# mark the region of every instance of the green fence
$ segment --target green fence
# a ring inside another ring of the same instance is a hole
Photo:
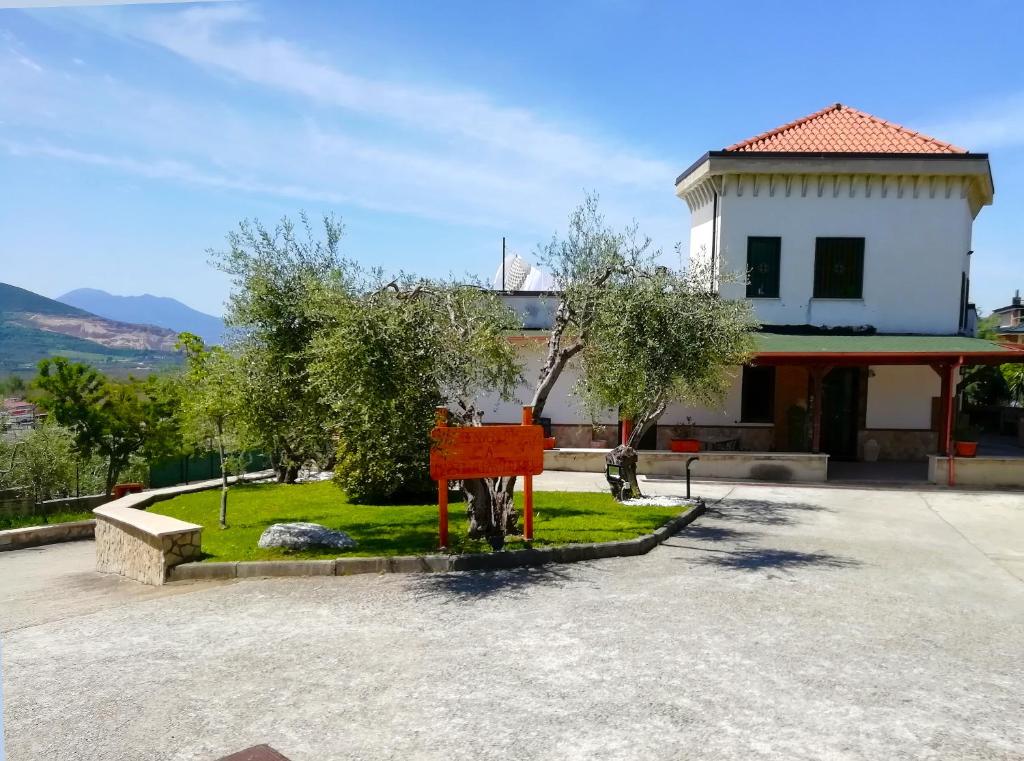
[[[151,464],[149,472],[149,488],[157,488],[185,484],[220,477],[221,469],[219,454],[215,451],[164,460]],[[245,464],[244,472],[248,473],[266,469],[270,467],[269,457],[260,452],[247,452],[240,455]]]

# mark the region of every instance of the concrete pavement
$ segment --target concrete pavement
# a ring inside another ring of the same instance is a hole
[[[57,572],[30,601],[0,588],[0,611],[23,622],[3,636],[9,759],[211,759],[265,741],[295,761],[330,759],[1020,759],[1024,741],[1024,585],[1019,576],[1024,543],[1024,495],[736,485],[715,483],[698,488],[711,502],[709,513],[648,556],[505,572],[411,576],[246,580],[213,586],[168,587],[167,597],[128,590],[72,608]],[[587,483],[547,473],[537,488],[583,488]],[[683,484],[646,481],[645,490],[677,494]],[[11,579],[11,560],[0,555],[0,579]],[[55,553],[82,553],[84,548],[64,544]],[[78,561],[51,556],[68,571]]]

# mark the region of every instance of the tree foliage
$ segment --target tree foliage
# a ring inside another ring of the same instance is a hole
[[[632,431],[624,446],[635,449],[646,432],[655,425],[670,404],[711,405],[727,390],[735,369],[749,359],[753,347],[752,332],[756,324],[746,301],[722,299],[712,288],[714,273],[700,265],[681,272],[660,268],[642,270],[633,277],[616,281],[599,293],[594,317],[589,326],[590,338],[582,351],[577,392],[591,410],[617,408],[622,417],[633,421]],[[628,466],[625,476],[630,480],[634,496],[639,494],[634,470]]]
[[[319,299],[317,311],[324,323],[313,342],[311,372],[314,387],[331,407],[333,428],[338,438],[336,480],[353,500],[379,500],[428,493],[432,487],[428,473],[430,434],[438,405],[453,405],[461,423],[470,424],[479,420],[472,400],[484,389],[509,397],[519,376],[514,350],[505,334],[515,326],[514,316],[493,295],[476,286],[453,281],[421,280],[406,276],[384,283],[379,272],[364,274],[349,264],[345,271]]]
[[[183,379],[187,390],[182,397],[182,427],[186,440],[197,445],[205,441],[212,441],[218,450],[221,466],[221,494],[219,520],[221,528],[227,528],[228,473],[231,466],[227,454],[229,448],[237,447],[239,440],[239,422],[244,404],[240,391],[238,359],[222,347],[216,346],[207,348],[200,337],[189,333],[181,333],[177,344],[186,354],[186,368]]]
[[[323,218],[324,238],[317,238],[307,217],[302,214],[299,229],[286,217],[271,231],[258,222],[242,221],[238,230],[229,234],[227,251],[209,251],[214,263],[231,277],[233,286],[225,320],[235,331],[240,364],[239,388],[247,403],[242,408],[244,426],[273,460],[280,481],[293,482],[304,463],[313,460],[322,465],[330,460],[331,440],[328,425],[329,409],[309,382],[309,349],[320,321],[311,307],[314,296],[338,277],[344,265],[339,252],[343,228],[332,216]]]
[[[76,466],[78,459],[75,449],[75,440],[71,432],[53,422],[48,421],[29,431],[15,442],[0,442],[0,488],[17,490],[39,503],[47,500],[70,496],[73,492],[76,481]]]
[[[69,429],[73,434],[76,453],[81,457],[100,456],[106,461],[105,492],[109,493],[136,453],[151,460],[176,451],[181,447],[177,416],[178,396],[172,380],[155,377],[142,381],[131,378],[125,381],[113,381],[91,367],[59,357],[41,361],[34,384],[45,393],[38,402],[48,411],[55,422]]]

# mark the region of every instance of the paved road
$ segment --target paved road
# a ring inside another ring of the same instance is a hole
[[[0,554],[0,617],[13,610],[21,623],[3,635],[8,759],[210,759],[265,741],[296,761],[331,759],[1021,759],[1024,729],[1024,495],[713,485],[700,490],[718,500],[707,515],[646,557],[499,573],[262,580],[176,587],[155,594],[132,586],[62,614],[61,570],[50,576],[51,597],[34,596],[35,620],[9,594],[14,552]],[[85,545],[52,548],[51,563],[71,574]],[[680,485],[648,482],[664,494]],[[584,483],[567,476],[561,488]]]

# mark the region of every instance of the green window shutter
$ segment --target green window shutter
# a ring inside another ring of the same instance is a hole
[[[746,295],[751,298],[777,298],[779,294],[781,238],[777,237],[752,236],[748,237],[747,258],[748,281]]]
[[[855,299],[863,297],[864,238],[817,238],[815,252],[814,291],[814,298],[840,298]]]

